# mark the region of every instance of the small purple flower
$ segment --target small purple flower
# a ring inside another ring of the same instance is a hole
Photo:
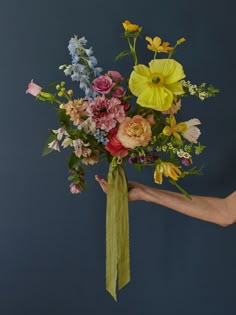
[[[192,164],[192,160],[190,159],[182,158],[180,159],[183,165],[188,166]]]
[[[147,160],[146,156],[140,156],[139,159],[141,163],[145,163]]]
[[[132,164],[137,163],[137,157],[133,156],[131,156],[128,161],[130,161],[128,162]]]

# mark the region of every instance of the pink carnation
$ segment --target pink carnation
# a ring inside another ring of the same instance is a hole
[[[94,80],[93,81],[93,87],[94,91],[95,91],[102,94],[109,94],[112,89],[114,85],[115,85],[110,77],[105,75],[102,75],[100,76]]]
[[[104,97],[106,96],[98,96],[93,100],[88,102],[87,113],[91,120],[95,122],[97,128],[104,130],[108,132],[112,129],[116,127],[117,122],[121,123],[124,119],[125,118],[125,114],[124,107],[119,99],[113,97],[110,99]]]
[[[123,78],[119,72],[117,71],[108,71],[106,75],[108,75],[113,81],[117,83],[117,82],[121,82],[123,79]]]

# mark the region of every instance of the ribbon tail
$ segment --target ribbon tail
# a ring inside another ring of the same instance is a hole
[[[108,179],[107,204],[106,215],[106,289],[117,302],[116,286],[117,288],[117,278],[118,280],[118,290],[122,289],[130,280],[130,262],[129,239],[128,191],[126,178],[123,167],[120,165],[115,166],[111,163],[109,168]]]

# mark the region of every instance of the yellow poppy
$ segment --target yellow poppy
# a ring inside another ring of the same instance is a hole
[[[181,170],[171,162],[160,162],[156,167],[154,173],[154,179],[155,183],[160,184],[162,184],[163,180],[163,174],[165,177],[169,177],[175,181],[177,181],[179,177],[181,174]]]
[[[181,133],[185,132],[188,128],[187,124],[184,122],[178,123],[177,125],[176,120],[174,115],[170,115],[169,120],[169,126],[165,126],[162,132],[164,135],[169,136],[173,135],[176,138],[180,140],[181,140],[181,137],[179,133]]]
[[[147,36],[145,39],[150,43],[147,46],[148,49],[155,52],[163,52],[168,53],[169,51],[174,49],[173,47],[169,47],[170,43],[169,42],[165,42],[161,43],[161,38],[156,36],[153,39]]]
[[[155,110],[162,111],[168,110],[172,104],[174,95],[180,95],[184,93],[181,83],[177,81],[179,81],[185,77],[182,65],[176,61],[172,59],[154,59],[149,63],[149,67],[141,64],[134,66],[134,69],[131,74],[129,81],[129,87],[131,91],[134,95],[138,97],[137,102],[140,106],[151,108]]]
[[[122,23],[125,30],[126,31],[131,32],[135,32],[140,30],[140,26],[135,24],[132,24],[130,21],[126,20],[126,21]]]

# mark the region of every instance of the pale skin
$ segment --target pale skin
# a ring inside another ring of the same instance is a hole
[[[231,194],[224,198],[204,196],[191,195],[191,200],[187,199],[185,196],[180,193],[154,188],[135,182],[129,182],[129,196],[128,194],[129,201],[134,201],[141,200],[158,204],[179,212],[192,217],[202,220],[217,224],[223,227],[226,227],[236,222],[236,191],[232,192]],[[107,192],[107,181],[96,175],[95,178],[98,182],[105,193]]]

